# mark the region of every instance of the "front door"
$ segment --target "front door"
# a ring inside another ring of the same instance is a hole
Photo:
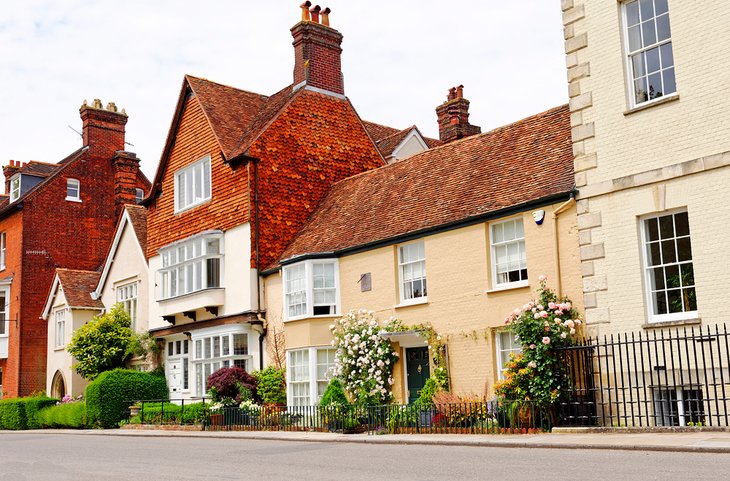
[[[169,389],[172,397],[180,392],[182,387],[182,362],[180,358],[176,359],[172,359],[168,360],[169,371],[168,378]]]
[[[408,402],[413,403],[420,395],[420,393],[424,386],[426,381],[430,376],[429,355],[427,347],[418,347],[416,348],[406,348],[407,383],[408,389]]]

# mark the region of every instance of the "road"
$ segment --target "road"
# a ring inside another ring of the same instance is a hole
[[[240,439],[122,437],[120,436],[32,433],[0,434],[0,481],[31,481],[172,480],[176,481],[199,480],[365,480],[370,481],[427,480],[575,480],[730,480],[730,454],[718,454],[584,450],[396,445],[275,441]]]

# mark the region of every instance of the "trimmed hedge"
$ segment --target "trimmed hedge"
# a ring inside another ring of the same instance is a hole
[[[84,401],[55,405],[42,409],[37,413],[36,418],[40,427],[51,428],[83,428],[88,427],[86,411],[86,405]]]
[[[58,399],[49,398],[42,395],[37,397],[15,398],[0,401],[0,429],[18,430],[37,429],[41,427],[37,419],[37,414],[40,409],[48,406],[55,405]]]
[[[106,428],[114,428],[119,426],[120,421],[127,419],[129,412],[129,401],[159,399],[168,399],[168,387],[164,377],[148,373],[123,369],[115,369],[101,374],[91,383],[87,386],[85,394],[88,421],[90,425]]]
[[[207,412],[207,405],[202,402],[187,403],[183,406],[176,404],[164,402],[166,403],[144,403],[142,411],[129,421],[133,424],[192,424],[202,422]]]

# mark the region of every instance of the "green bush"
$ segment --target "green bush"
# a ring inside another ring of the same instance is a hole
[[[350,403],[346,395],[344,387],[341,380],[337,378],[332,378],[329,383],[320,401],[320,406],[341,405],[348,406]]]
[[[58,401],[57,399],[44,396],[37,396],[39,397],[24,398],[25,402],[25,407],[27,422],[27,429],[40,429],[42,426],[38,419],[38,415],[41,410],[50,406],[55,406]]]
[[[22,430],[27,429],[27,417],[25,407],[25,400],[22,398],[14,398],[0,401],[0,428],[11,430]]]
[[[429,406],[433,405],[433,396],[438,392],[442,390],[439,386],[437,380],[433,377],[429,377],[426,381],[420,395],[414,403],[415,405],[424,406]]]
[[[36,419],[40,427],[53,428],[84,428],[88,426],[85,402],[81,401],[55,405],[41,409],[37,414]]]
[[[166,402],[164,403],[144,403],[139,414],[132,418],[130,422],[134,424],[193,424],[202,422],[208,410],[208,406],[204,402],[187,403],[183,406],[176,404]]]
[[[285,405],[287,400],[286,393],[286,386],[284,370],[280,370],[270,366],[261,371],[255,371],[253,374],[257,381],[257,393],[260,398],[262,404],[266,404]]]
[[[129,411],[129,401],[141,400],[168,399],[168,391],[166,380],[159,376],[137,371],[121,369],[103,372],[91,383],[87,386],[85,395],[87,412],[89,424],[103,428],[117,428],[120,422],[128,417]]]

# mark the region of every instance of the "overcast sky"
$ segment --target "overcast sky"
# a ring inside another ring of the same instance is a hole
[[[299,0],[211,0],[207,2],[186,0],[2,0],[0,19],[0,161],[4,166],[9,159],[56,162],[81,146],[81,138],[67,126],[82,128],[78,110],[84,99],[100,98],[104,104],[113,101],[128,112],[127,137],[128,149],[142,157],[142,169],[150,178],[154,175],[173,114],[183,75],[187,73],[269,96],[292,81],[293,51],[290,29],[300,18]],[[330,25],[344,34],[342,61],[346,93],[363,119],[401,128],[416,124],[426,136],[438,137],[434,108],[445,100],[448,88],[462,83],[470,103],[471,122],[486,131],[568,101],[559,0],[450,0],[395,0],[378,2],[327,0],[321,6],[331,8]]]

